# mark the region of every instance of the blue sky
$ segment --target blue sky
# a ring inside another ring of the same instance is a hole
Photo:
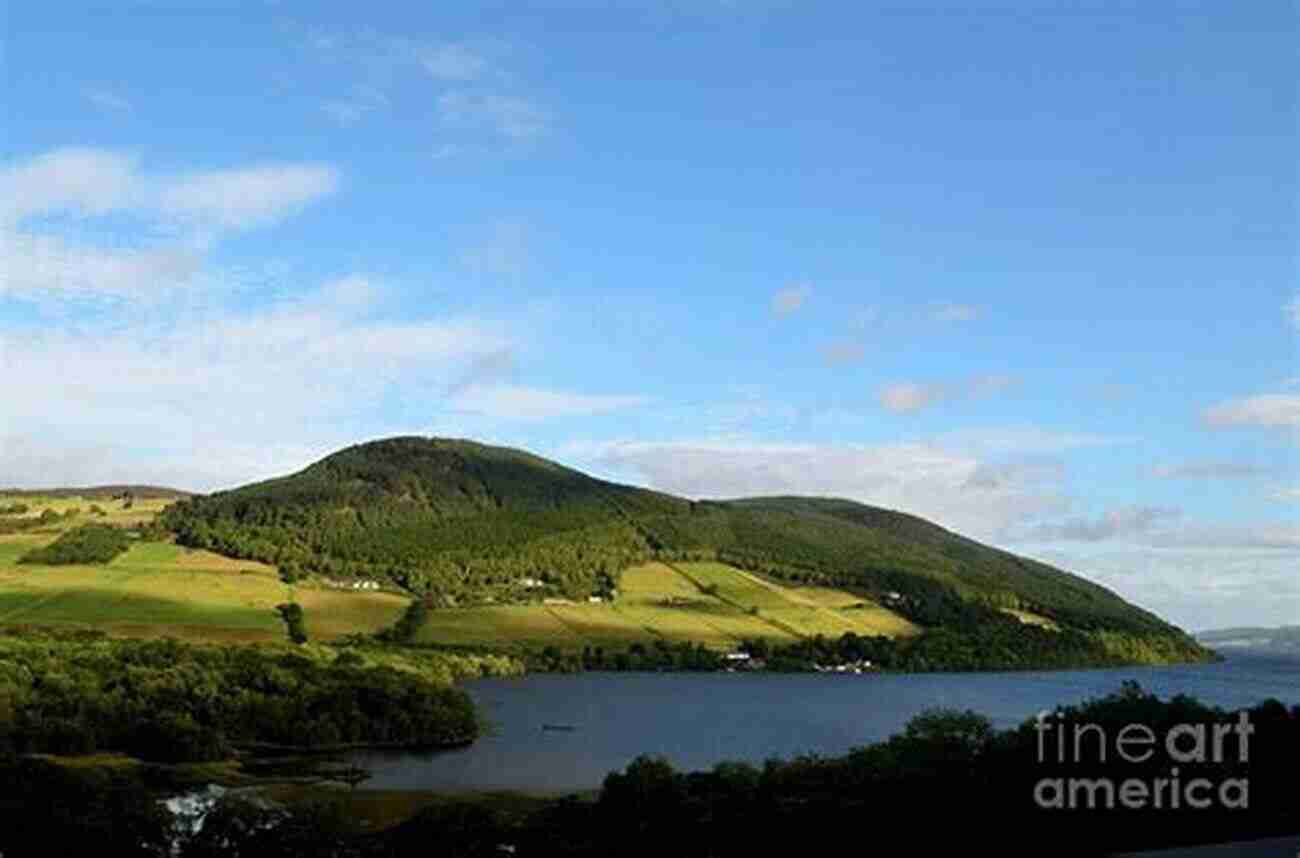
[[[769,493],[835,494],[919,513],[971,536],[1062,564],[1190,627],[1300,621],[1300,303],[1296,271],[1296,20],[1290,3],[991,3],[987,4],[675,3],[391,4],[222,3],[10,4],[5,13],[6,126],[0,216],[5,262],[0,292],[0,485],[152,481],[208,491],[290,471],[344,444],[396,433],[466,436],[528,448],[600,474],[698,497]]]

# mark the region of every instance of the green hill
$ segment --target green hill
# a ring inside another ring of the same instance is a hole
[[[1020,626],[1030,617],[1059,632],[1085,634],[1125,660],[1173,660],[1206,656],[1189,636],[1108,590],[1062,570],[975,542],[914,516],[837,499],[781,497],[699,502],[601,480],[522,451],[457,440],[402,437],[350,446],[292,475],[174,503],[161,517],[182,544],[279,565],[286,576],[362,577],[389,581],[439,606],[537,603],[546,598],[584,600],[617,592],[622,570],[646,562],[721,562],[787,585],[833,587],[863,595],[925,629],[955,631]]]

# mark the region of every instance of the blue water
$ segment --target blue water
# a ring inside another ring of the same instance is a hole
[[[490,734],[466,749],[426,754],[359,753],[350,758],[374,773],[365,789],[508,790],[563,792],[596,788],[608,772],[623,767],[640,753],[661,754],[682,770],[708,769],[721,760],[761,761],[807,753],[835,755],[895,733],[921,709],[938,706],[977,710],[1000,727],[1012,726],[1047,708],[1113,693],[1128,678],[1163,697],[1184,693],[1231,710],[1274,697],[1290,705],[1300,704],[1300,659],[1233,651],[1219,664],[1076,671],[887,675],[618,673],[550,674],[472,682],[466,687],[494,727]],[[543,731],[542,724],[573,725],[573,731]]]

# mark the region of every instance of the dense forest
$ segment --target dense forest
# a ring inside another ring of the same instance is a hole
[[[830,584],[876,598],[893,593],[896,609],[926,628],[973,625],[997,609],[1022,609],[1121,647],[1171,649],[1195,656],[1204,654],[1185,634],[1102,587],[1053,567],[980,544],[913,516],[835,499],[781,498],[697,502],[600,480],[524,452],[465,441],[403,437],[352,446],[287,477],[177,502],[160,519],[183,544],[277,564],[291,580],[303,574],[381,578],[439,605],[518,601],[553,596],[580,598],[616,587],[619,570],[642,560],[716,559],[787,582]]]
[[[112,640],[97,632],[56,633],[38,630],[12,630],[0,635],[0,753],[86,754],[112,750],[159,762],[192,762],[228,758],[234,746],[268,744],[305,748],[343,744],[446,746],[471,742],[481,729],[470,698],[451,681],[480,675],[518,672],[520,666],[500,658],[418,652],[403,657],[348,647],[200,646],[170,640]]]
[[[148,785],[124,770],[77,770],[38,759],[0,758],[0,779],[25,785],[24,791],[0,801],[0,847],[6,856],[100,853],[128,856],[378,856],[432,854],[465,858],[593,858],[613,855],[730,858],[792,854],[848,838],[870,852],[1094,856],[1144,849],[1295,834],[1294,761],[1300,757],[1300,708],[1266,700],[1241,714],[1203,705],[1190,697],[1161,700],[1132,683],[1112,695],[1054,711],[1043,721],[1066,733],[1080,726],[1100,733],[1079,757],[1057,758],[1035,719],[1002,731],[974,711],[934,710],[920,713],[892,738],[833,758],[810,756],[755,765],[730,761],[701,772],[678,772],[664,759],[644,756],[606,778],[595,799],[559,798],[503,807],[474,797],[436,803],[395,827],[373,833],[351,824],[342,801],[283,806],[232,792],[216,803],[197,830],[151,801]],[[1187,743],[1169,745],[1168,736],[1187,729],[1227,735],[1221,758],[1186,759]],[[1145,759],[1119,753],[1122,730],[1147,727],[1156,741]],[[1237,728],[1243,717],[1252,730],[1245,737]]]

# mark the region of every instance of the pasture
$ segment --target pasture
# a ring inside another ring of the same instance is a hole
[[[918,630],[903,618],[856,595],[827,588],[792,588],[763,580],[724,564],[683,564],[647,563],[622,572],[618,596],[612,603],[563,603],[442,609],[431,611],[427,622],[416,638],[419,642],[444,644],[553,646],[570,651],[589,645],[624,647],[633,642],[659,639],[700,643],[716,649],[730,649],[743,639],[765,638],[782,643],[817,634],[836,636],[852,631],[862,635],[912,635]]]
[[[373,591],[360,592],[291,588],[283,583],[273,567],[250,561],[241,561],[164,542],[139,542],[108,564],[52,566],[16,563],[26,551],[52,542],[64,530],[90,521],[129,526],[145,524],[169,501],[137,500],[128,508],[119,500],[67,498],[0,498],[0,506],[18,500],[29,505],[27,516],[37,516],[47,508],[59,513],[79,508],[81,514],[53,525],[19,533],[0,535],[0,625],[49,625],[93,628],[117,635],[135,637],[171,636],[194,641],[250,642],[284,640],[284,625],[274,611],[275,605],[293,599],[304,607],[308,635],[325,641],[346,634],[372,632],[390,624],[403,612],[408,600],[399,594]],[[89,513],[92,502],[106,512],[101,516]]]

